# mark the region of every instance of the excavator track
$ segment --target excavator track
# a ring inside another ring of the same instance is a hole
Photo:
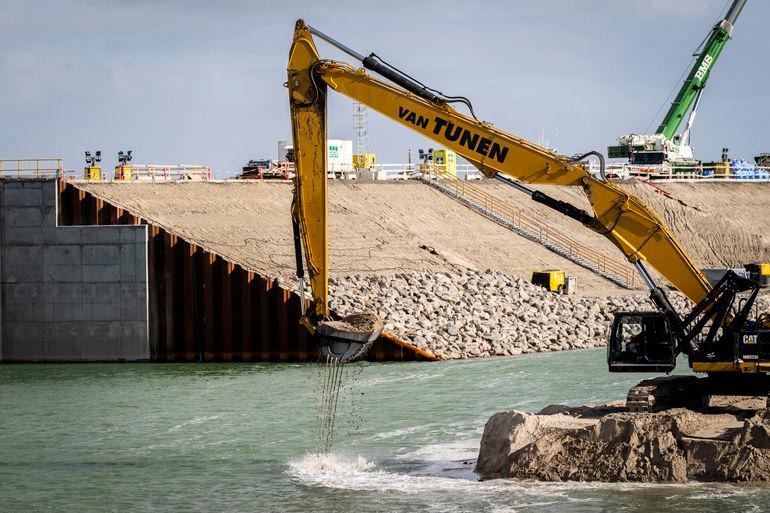
[[[631,412],[649,412],[654,411],[655,401],[654,391],[656,387],[654,386],[649,386],[637,385],[629,390],[626,401],[626,408]]]
[[[708,406],[713,398],[728,396],[765,397],[770,408],[770,379],[767,375],[759,374],[748,375],[744,374],[735,375],[731,373],[721,376],[697,377],[693,375],[685,376],[667,376],[645,380],[630,389],[627,396],[626,405],[627,409],[632,412],[654,412],[674,408],[681,408],[700,409]]]
[[[651,412],[680,407],[698,407],[702,406],[706,397],[700,380],[695,376],[667,376],[643,381],[629,390],[626,401],[627,411],[636,412]]]

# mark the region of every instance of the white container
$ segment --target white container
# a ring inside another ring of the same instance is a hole
[[[327,142],[328,155],[327,153],[328,163],[330,170],[339,168],[340,169],[344,169],[351,168],[353,163],[352,140],[339,140],[329,139]]]
[[[353,166],[352,140],[341,140],[329,139],[327,142],[327,164],[329,173],[350,173],[354,171]],[[278,156],[277,160],[280,162],[286,160],[286,152],[293,149],[293,144],[291,140],[280,140],[278,143]]]

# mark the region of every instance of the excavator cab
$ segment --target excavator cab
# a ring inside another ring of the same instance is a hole
[[[608,348],[608,363],[610,372],[670,372],[675,368],[676,360],[676,344],[668,320],[664,314],[656,312],[621,312],[616,315],[612,326]]]

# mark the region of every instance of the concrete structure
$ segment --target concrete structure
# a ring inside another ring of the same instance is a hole
[[[55,361],[148,360],[150,356],[148,333],[147,225],[101,226],[57,226],[57,182],[53,179],[0,180],[0,325],[0,361]]]
[[[150,361],[161,362],[270,361],[318,361],[317,341],[300,325],[301,305],[299,296],[283,285],[273,272],[254,269],[261,259],[245,258],[237,253],[221,251],[229,247],[242,247],[240,241],[245,229],[255,229],[254,238],[243,246],[262,247],[272,254],[277,248],[275,239],[262,243],[263,237],[274,237],[266,223],[275,222],[267,212],[255,224],[235,206],[248,203],[229,187],[245,186],[252,197],[254,189],[244,182],[210,184],[213,188],[196,195],[187,203],[185,186],[196,182],[181,182],[150,184],[115,182],[110,184],[119,188],[117,196],[107,196],[89,190],[96,182],[59,182],[58,200],[59,226],[87,226],[142,225],[147,227],[148,324]],[[217,188],[223,189],[228,213],[224,218],[201,212],[192,216],[183,214],[179,224],[163,222],[130,198],[148,188],[152,195],[171,193],[163,202],[202,208],[216,200]],[[394,337],[383,334],[368,352],[367,359],[375,361],[399,361],[432,359],[433,357]],[[206,236],[195,239],[196,230],[213,222],[225,245],[217,245]],[[274,215],[285,220],[288,204]],[[227,231],[227,225],[237,227],[238,233]],[[269,198],[263,194],[258,197],[258,204]],[[311,306],[310,299],[306,298],[305,309]]]
[[[0,179],[0,362],[49,361],[145,361],[168,362],[262,361],[317,361],[317,343],[299,323],[301,308],[299,296],[281,285],[278,279],[243,267],[237,259],[228,259],[146,218],[136,209],[120,207],[83,189],[90,183],[47,179]],[[370,350],[368,359],[380,361],[432,359],[410,345],[384,334]],[[118,182],[124,195],[143,184]],[[195,224],[194,218],[184,224]]]

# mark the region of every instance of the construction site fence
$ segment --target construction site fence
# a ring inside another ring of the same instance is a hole
[[[621,163],[615,163],[605,166],[605,175],[610,179],[623,179],[636,178],[660,181],[699,182],[770,182],[770,167],[763,166],[741,167],[732,167],[722,164],[697,165],[690,168],[675,168],[668,164],[658,165],[640,165]],[[593,175],[598,176],[600,172],[599,164],[592,162],[587,170]]]
[[[124,176],[118,176],[118,170],[116,169],[113,175],[114,180],[121,181],[158,182],[184,180],[189,180],[208,181],[212,179],[212,172],[210,166],[190,165],[163,165],[134,164],[125,166],[126,172],[129,168],[131,173]],[[88,178],[75,171],[69,170],[64,173],[68,180],[82,179],[88,181]],[[103,168],[100,180],[109,180],[106,172]]]
[[[665,175],[659,175],[637,176],[640,178],[645,178],[656,181],[677,182],[686,182],[709,183],[722,182],[720,183],[731,182],[766,183],[770,182],[770,176],[763,174],[723,175],[716,175],[706,176],[695,173],[674,173]]]
[[[8,177],[19,178],[53,178],[62,176],[63,172],[62,165],[62,158],[24,158],[20,159],[0,159],[0,178]]]
[[[568,252],[569,257],[582,260],[596,267],[598,271],[613,274],[626,283],[628,287],[634,288],[636,280],[636,271],[631,267],[600,252],[595,250],[584,244],[541,222],[537,217],[515,207],[491,194],[487,193],[465,180],[459,180],[445,173],[430,172],[426,174],[430,179],[441,180],[442,184],[453,189],[456,194],[469,199],[489,211],[503,218],[515,227],[524,228],[536,235],[541,243],[549,241],[562,247]]]
[[[442,164],[402,163],[404,164],[376,164],[366,169],[358,170],[358,174],[362,178],[373,180],[407,180],[416,176],[422,173],[434,173],[454,175],[459,179],[466,180],[478,180],[484,178],[483,174],[471,164],[457,164],[453,166]]]
[[[132,171],[131,177],[133,181],[160,181],[183,180],[211,180],[212,175],[210,166],[188,165],[140,165],[131,165]]]
[[[407,180],[415,177],[423,172],[445,172],[455,174],[459,179],[470,180],[478,180],[484,177],[472,164],[458,164],[453,166],[438,164],[420,164],[410,163],[388,164],[377,164],[364,168],[356,168],[353,164],[345,163],[327,163],[327,179],[343,179],[347,180],[358,179],[383,181],[394,180]],[[292,179],[296,171],[295,162],[285,161],[277,163],[268,169],[252,172],[248,175],[244,174],[238,178],[261,179]]]

